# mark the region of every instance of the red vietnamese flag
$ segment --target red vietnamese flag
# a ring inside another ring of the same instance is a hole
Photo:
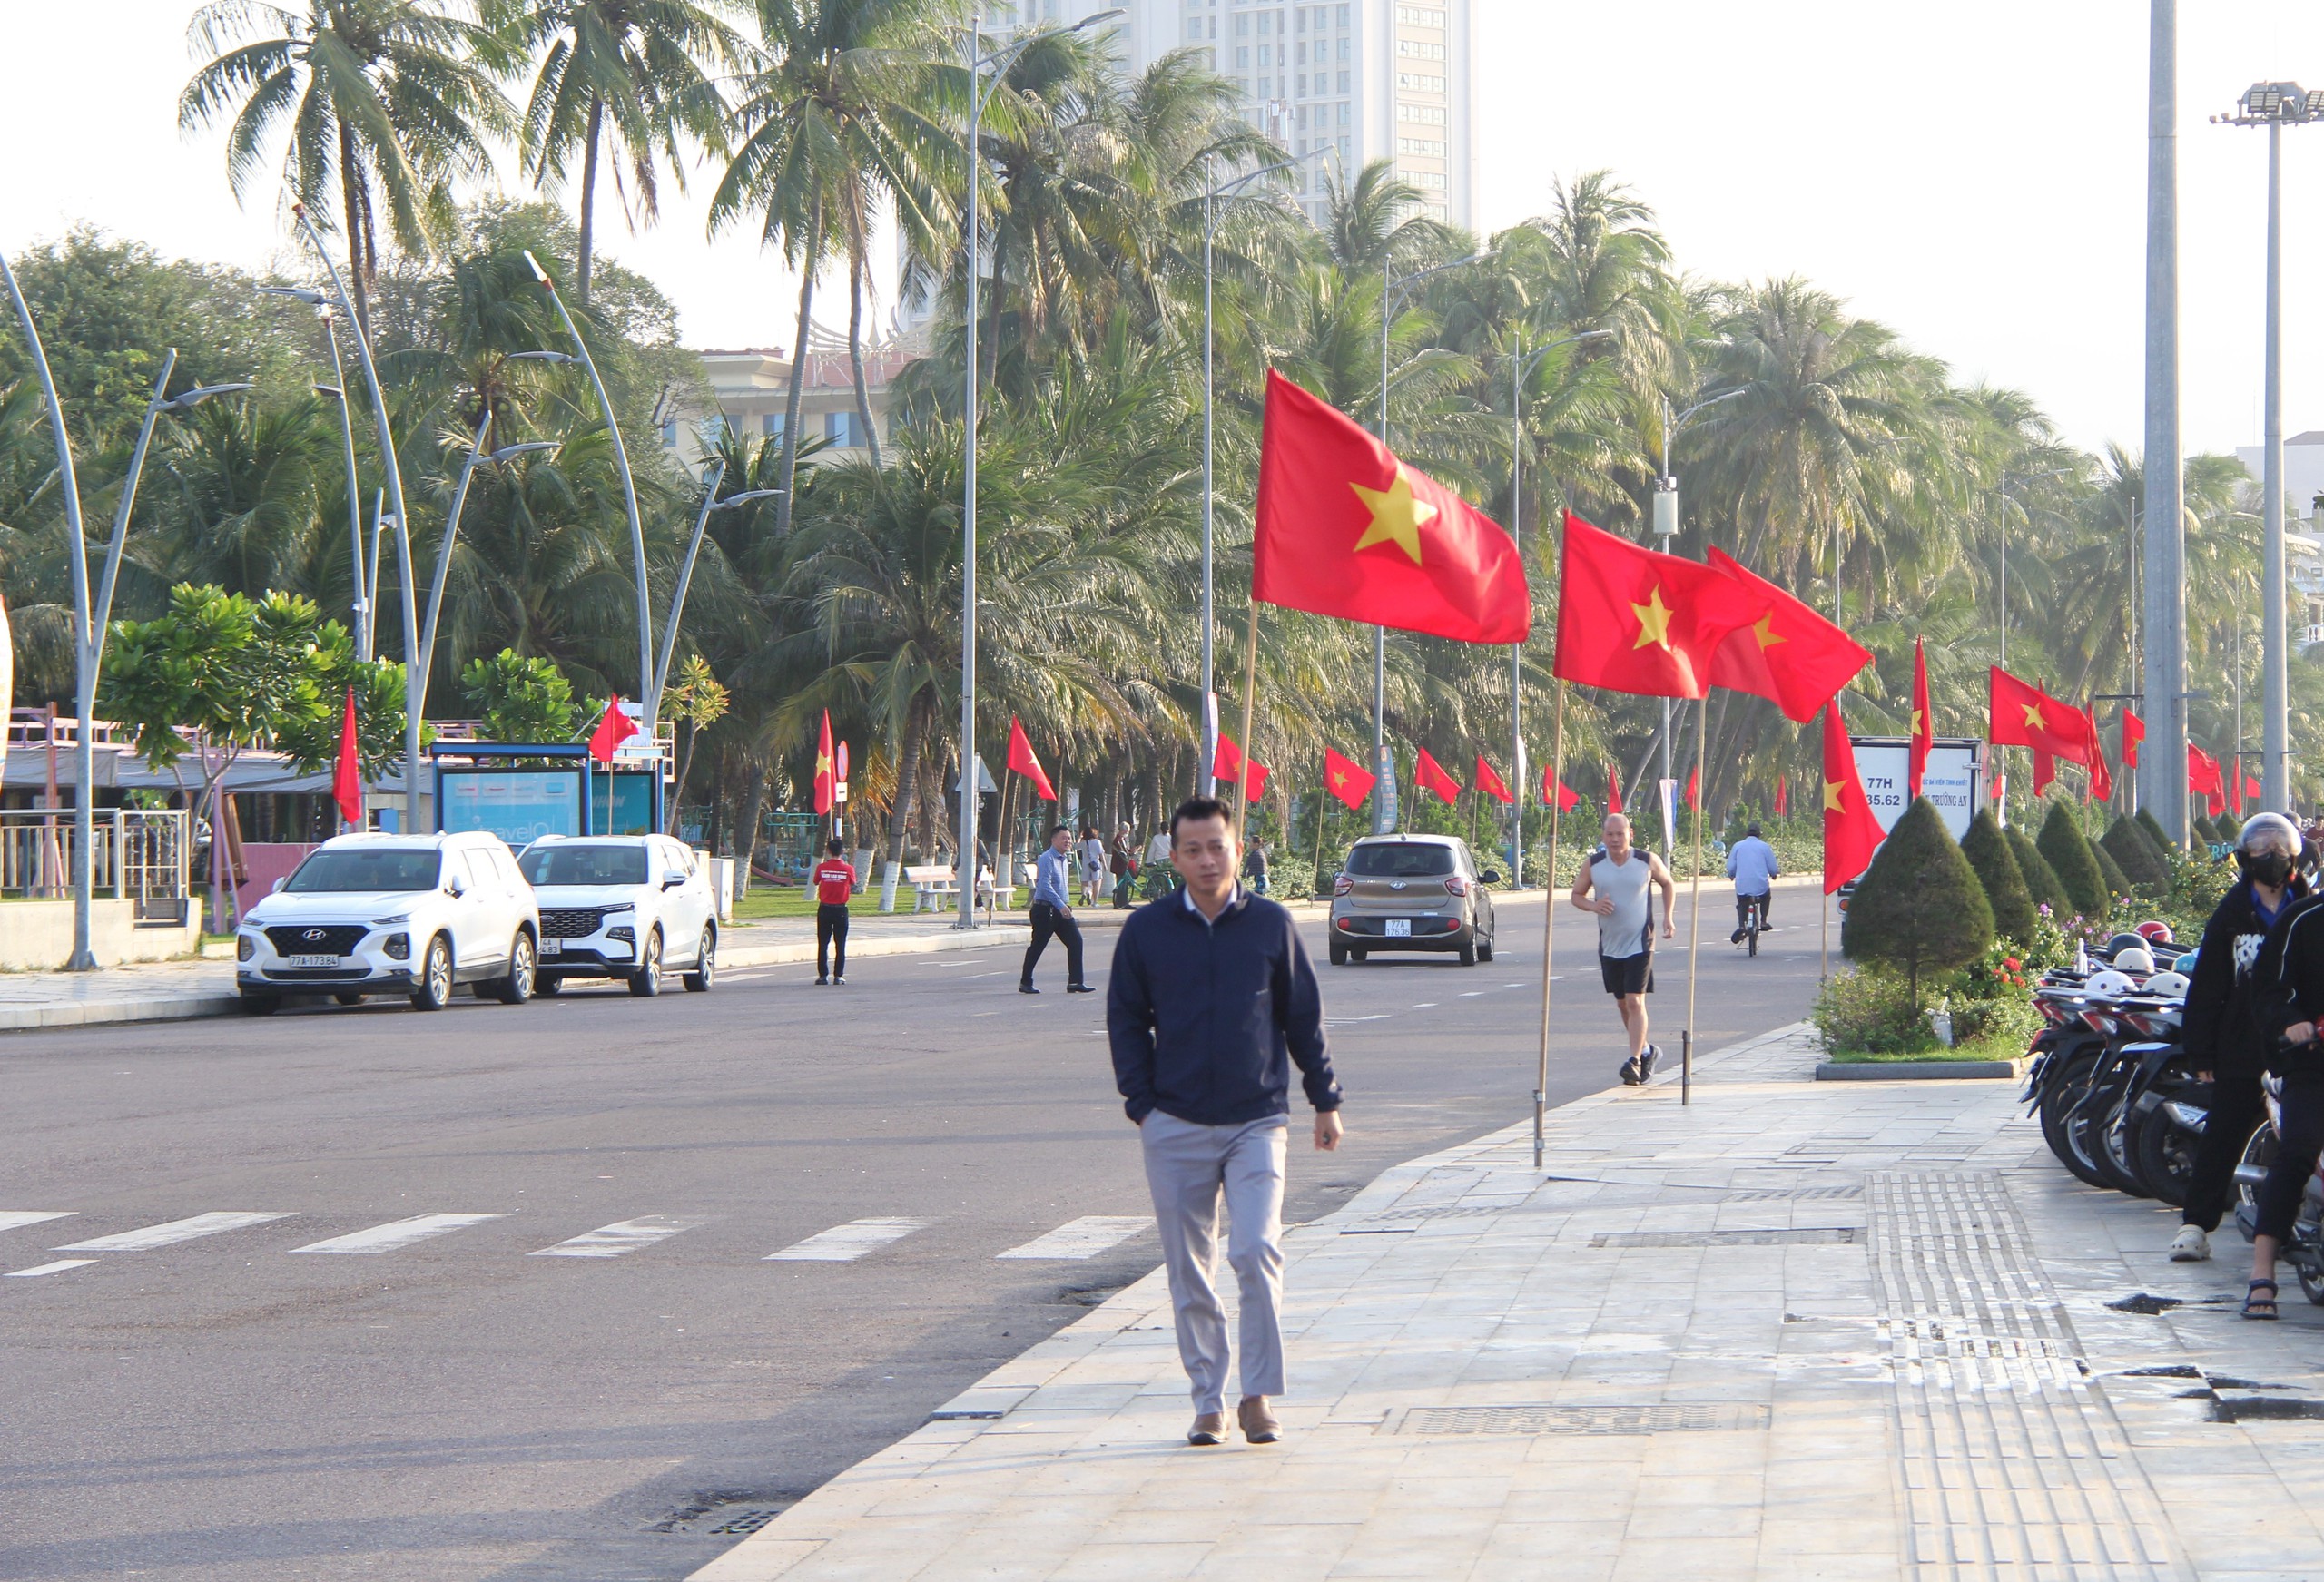
[[[1787,816],[1787,775],[1779,776],[1774,803],[1774,814],[1778,817]]]
[[[1617,766],[1610,762],[1607,767],[1608,800],[1608,816],[1624,813]]]
[[[1863,790],[1837,699],[1827,705],[1823,742],[1822,802],[1824,834],[1824,893],[1830,895],[1865,872],[1884,835]]]
[[[1240,787],[1243,770],[1243,754],[1234,742],[1221,731],[1217,740],[1214,772],[1221,781]],[[1255,802],[1264,799],[1269,768],[1254,758],[1251,762],[1247,791],[1248,799]]]
[[[347,688],[340,738],[336,757],[333,781],[333,797],[344,822],[360,829],[364,820],[355,691],[351,685]]]
[[[1414,771],[1414,783],[1419,788],[1432,791],[1448,803],[1455,802],[1462,790],[1423,747],[1418,750]]]
[[[1017,717],[1012,715],[1007,752],[1007,767],[1009,771],[1028,778],[1042,801],[1057,801],[1057,794]]]
[[[1482,753],[1476,758],[1477,783],[1481,790],[1500,802],[1514,805],[1514,797],[1506,783],[1492,768]]]
[[[2104,752],[2094,710],[2081,712],[2086,755],[2083,761],[2089,775],[2088,793],[2100,801],[2111,801],[2113,791],[2111,772]]]
[[[834,748],[828,709],[822,711],[813,776],[813,796],[815,811],[820,815],[828,815],[836,805],[836,778]]]
[[[2227,803],[2221,767],[2217,760],[2191,742],[2187,750],[2190,791],[2205,795],[2209,815],[2215,818],[2226,810]]]
[[[2257,802],[2263,793],[2260,781],[2256,778],[2246,775],[2243,779],[2244,795],[2247,801]]]
[[[2034,760],[2034,795],[2041,795],[2054,780],[2054,759],[2089,765],[2093,759],[2101,758],[2088,715],[1995,666],[1989,673],[1989,738],[1994,745],[2017,745],[2030,748]]]
[[[1556,777],[1553,766],[1544,766],[1541,799],[1544,806],[1549,805],[1553,798],[1560,812],[1571,812],[1580,801],[1579,794]]]
[[[1708,550],[1708,562],[1748,593],[1758,605],[1746,623],[1718,644],[1709,670],[1709,683],[1762,697],[1777,703],[1788,719],[1805,723],[1872,659],[1872,654],[1837,625],[1776,584],[1760,577],[1715,546]]]
[[[1324,754],[1326,786],[1330,792],[1352,811],[1359,811],[1369,795],[1376,781],[1376,776],[1364,769],[1352,760],[1327,747]]]
[[[1699,765],[1690,768],[1684,793],[1684,804],[1691,811],[1699,811]]]
[[[1908,798],[1917,798],[1920,794],[1927,759],[1933,742],[1933,717],[1923,643],[1916,635],[1915,657],[1910,746],[1908,759]]]
[[[621,710],[619,694],[615,694],[610,699],[604,713],[588,740],[591,759],[610,764],[619,745],[630,737],[640,733],[640,726]]]
[[[2233,770],[2227,777],[2227,787],[2230,808],[2240,820],[2243,816],[2244,803],[2244,793],[2243,789],[2245,778],[2240,771],[2240,758],[2235,763]]]
[[[2143,722],[2140,716],[2126,708],[2122,712],[2121,732],[2122,757],[2124,766],[2133,769],[2138,768],[2140,746],[2146,733]]]
[[[1645,549],[1597,528],[1569,511],[1561,558],[1560,600],[1553,672],[1560,678],[1632,694],[1702,699],[1710,686],[1714,656],[1730,634],[1758,620],[1768,608],[1766,600],[1716,567]]]
[[[1532,607],[1521,561],[1508,533],[1446,488],[1407,465],[1344,414],[1269,369],[1254,547],[1253,594],[1259,602],[1474,643],[1516,644],[1530,633]]]

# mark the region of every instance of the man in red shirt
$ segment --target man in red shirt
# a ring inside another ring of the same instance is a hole
[[[817,892],[818,985],[843,985],[850,913],[849,901],[859,881],[855,870],[843,857],[844,840],[834,837],[828,843],[828,856],[817,864],[812,879]]]

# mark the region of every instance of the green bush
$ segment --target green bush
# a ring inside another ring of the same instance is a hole
[[[2017,826],[2010,826],[2004,834],[2036,908],[2047,908],[2053,917],[2062,923],[2078,911],[2056,874],[2031,840]]]
[[[1881,846],[1851,899],[1843,931],[1843,951],[1850,959],[1876,961],[1905,973],[1908,988],[1916,993],[1921,977],[1946,972],[1977,959],[1994,942],[1994,915],[1980,882],[1932,803],[1916,797]]]
[[[2022,943],[2030,939],[2035,918],[2035,902],[2004,835],[1990,811],[1980,809],[1961,848],[1985,892],[1998,933]]]
[[[2239,839],[2241,831],[2241,821],[2231,812],[2224,812],[2211,821],[2219,840],[2231,844]]]
[[[1904,977],[1877,966],[1870,965],[1836,974],[1825,984],[1810,1014],[1827,1054],[1856,1053],[1894,1055],[1925,1053],[1942,1047]]]
[[[2089,848],[2097,864],[2111,901],[2116,904],[2126,902],[2134,891],[2132,882],[2102,843],[2092,842]]]
[[[2057,877],[2076,911],[2092,919],[2104,919],[2111,908],[2105,879],[2073,811],[2063,803],[2053,800],[2035,840],[2036,847]]]
[[[2198,812],[2191,814],[2190,822],[2191,835],[2197,843],[2206,845],[2217,843],[2221,839],[2217,829],[2205,814]]]
[[[2180,842],[2173,840],[2148,810],[2142,808],[2133,816],[2133,820],[2149,838],[2159,852],[2167,852],[2182,849]]]
[[[2096,844],[2099,850],[2111,856],[2135,890],[2152,896],[2162,896],[2169,888],[2169,871],[2161,850],[2134,819],[2117,819]]]

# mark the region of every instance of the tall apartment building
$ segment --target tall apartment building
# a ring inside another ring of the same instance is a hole
[[[1238,84],[1251,123],[1274,134],[1295,155],[1327,147],[1347,177],[1375,158],[1393,158],[1399,173],[1424,194],[1432,216],[1466,227],[1474,224],[1476,192],[1472,0],[1331,0],[1315,5],[1281,0],[1017,0],[1023,25],[1068,24],[1118,3],[1128,13],[1115,23],[1131,70],[1141,70],[1175,48],[1201,48],[1215,70]],[[1320,219],[1322,182],[1311,173],[1300,187],[1311,218]]]

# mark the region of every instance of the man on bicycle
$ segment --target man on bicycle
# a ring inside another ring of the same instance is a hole
[[[1755,914],[1758,931],[1767,931],[1772,880],[1781,873],[1776,855],[1761,835],[1760,827],[1754,821],[1727,856],[1726,871],[1735,882],[1738,926],[1730,937],[1730,943],[1741,943],[1752,926]]]

